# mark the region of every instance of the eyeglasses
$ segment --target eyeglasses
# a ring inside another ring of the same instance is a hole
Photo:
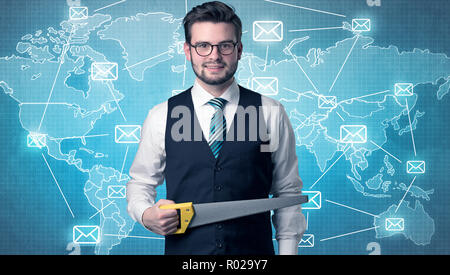
[[[236,45],[239,43],[237,42],[225,42],[215,45],[213,45],[207,42],[201,42],[195,45],[190,44],[191,47],[194,47],[198,55],[205,57],[211,54],[214,46],[217,46],[219,52],[223,55],[229,55],[233,53]]]

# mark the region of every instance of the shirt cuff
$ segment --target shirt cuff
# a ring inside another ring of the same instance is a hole
[[[131,212],[132,212],[132,218],[136,221],[140,223],[143,227],[147,229],[147,228],[144,224],[142,219],[144,211],[153,206],[151,203],[143,202],[138,202],[140,203],[135,203],[135,204]]]
[[[282,239],[278,240],[278,245],[279,255],[298,255],[298,244],[296,240],[294,239]]]

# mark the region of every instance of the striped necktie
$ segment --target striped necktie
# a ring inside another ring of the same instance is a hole
[[[227,129],[225,116],[223,114],[223,109],[228,100],[221,98],[214,98],[207,102],[207,103],[215,108],[215,112],[211,120],[209,140],[208,143],[210,147],[215,158],[217,158],[220,150],[225,139],[226,135],[226,129]]]

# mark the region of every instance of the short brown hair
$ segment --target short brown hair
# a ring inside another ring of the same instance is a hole
[[[235,9],[219,1],[214,1],[212,2],[207,2],[197,6],[187,13],[183,20],[185,35],[186,42],[190,43],[191,39],[191,27],[194,23],[199,22],[227,23],[234,24],[237,42],[240,42],[242,34],[242,23],[239,17],[235,13]]]

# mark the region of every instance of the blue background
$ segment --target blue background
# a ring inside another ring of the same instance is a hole
[[[87,176],[74,167],[45,155],[57,178],[60,185],[76,216],[72,217],[66,207],[39,150],[32,150],[25,145],[27,133],[21,125],[17,103],[3,92],[0,96],[1,123],[0,148],[2,156],[0,194],[0,254],[68,254],[72,251],[66,247],[72,240],[72,226],[86,222],[95,212],[86,199],[83,189]],[[448,160],[450,131],[448,127],[450,112],[449,96],[436,100],[436,91],[441,83],[418,85],[414,90],[419,96],[415,108],[426,112],[414,132],[417,149],[421,158],[426,159],[427,173],[416,180],[424,190],[434,189],[431,200],[421,202],[429,216],[434,220],[435,230],[430,244],[418,246],[400,234],[378,240],[372,230],[319,243],[321,239],[373,226],[373,218],[359,213],[322,202],[323,208],[309,214],[309,228],[316,236],[315,248],[299,250],[300,254],[368,254],[366,247],[369,242],[376,242],[380,244],[382,254],[450,254],[450,241],[449,202],[450,188],[447,173],[450,169]],[[448,35],[450,1],[441,0],[419,1],[410,0],[381,1],[381,6],[369,7],[365,0],[315,1],[282,1],[283,2],[347,15],[346,22],[352,18],[371,18],[373,31],[369,34],[380,47],[396,46],[400,51],[410,51],[417,48],[450,55],[450,39]],[[28,1],[22,0],[8,1],[2,0],[0,12],[0,57],[17,55],[16,46],[23,36],[51,26],[58,30],[59,23],[68,18],[68,6],[66,1]],[[300,9],[292,9],[262,1],[226,1],[234,6],[248,32],[243,38],[244,50],[264,59],[266,47],[251,40],[251,23],[256,20],[281,19],[293,29],[341,26],[342,18]],[[391,205],[392,201],[366,198],[357,193],[345,177],[351,167],[347,161],[339,161],[320,183],[322,194],[331,200],[345,203],[368,212],[377,214]],[[140,12],[161,11],[172,14],[176,18],[183,18],[185,12],[185,1],[151,1],[129,0],[124,3],[104,10],[104,14],[109,14],[114,18],[132,16]],[[141,124],[150,108],[169,97],[167,92],[137,103],[139,92],[131,89],[126,95],[122,105],[129,121]],[[296,56],[305,56],[310,48],[326,48],[354,34],[340,29],[305,33],[311,37],[295,50]],[[109,254],[162,254],[163,240],[133,238],[124,238]],[[322,174],[313,155],[303,147],[297,147],[301,178],[308,187]],[[411,156],[410,135],[406,133],[400,136],[391,127],[386,130],[388,141],[386,147],[405,160]],[[99,139],[97,146],[110,155],[107,164],[120,170],[125,149]],[[158,78],[147,70],[144,83],[139,83],[139,89],[145,89],[150,78],[152,87],[160,87],[162,91],[171,91],[166,78]],[[103,129],[121,119],[120,114],[116,112],[108,117],[97,122],[96,128]],[[286,58],[281,49],[287,44],[270,46],[269,59],[280,60]],[[115,1],[81,1],[92,10],[110,4]],[[129,236],[145,236],[156,237],[137,224]],[[120,51],[118,45],[108,41],[101,45],[108,52]],[[125,168],[129,168],[137,147],[130,147]],[[82,254],[95,254],[93,246],[81,246]],[[284,42],[297,38],[300,34],[285,32]],[[384,153],[377,150],[369,159],[383,159]],[[203,1],[187,0],[188,10]],[[189,73],[184,88],[188,88],[194,79]],[[164,188],[159,188],[159,198],[164,196]],[[160,71],[168,71],[168,65],[163,64]],[[379,166],[367,168],[376,173]],[[336,154],[328,164],[332,163],[341,154]],[[3,76],[7,71],[0,71],[0,80]],[[410,200],[410,207],[414,207],[414,200]],[[183,83],[178,77],[178,87]],[[117,84],[120,91],[123,84]],[[395,168],[402,173],[402,167]]]

